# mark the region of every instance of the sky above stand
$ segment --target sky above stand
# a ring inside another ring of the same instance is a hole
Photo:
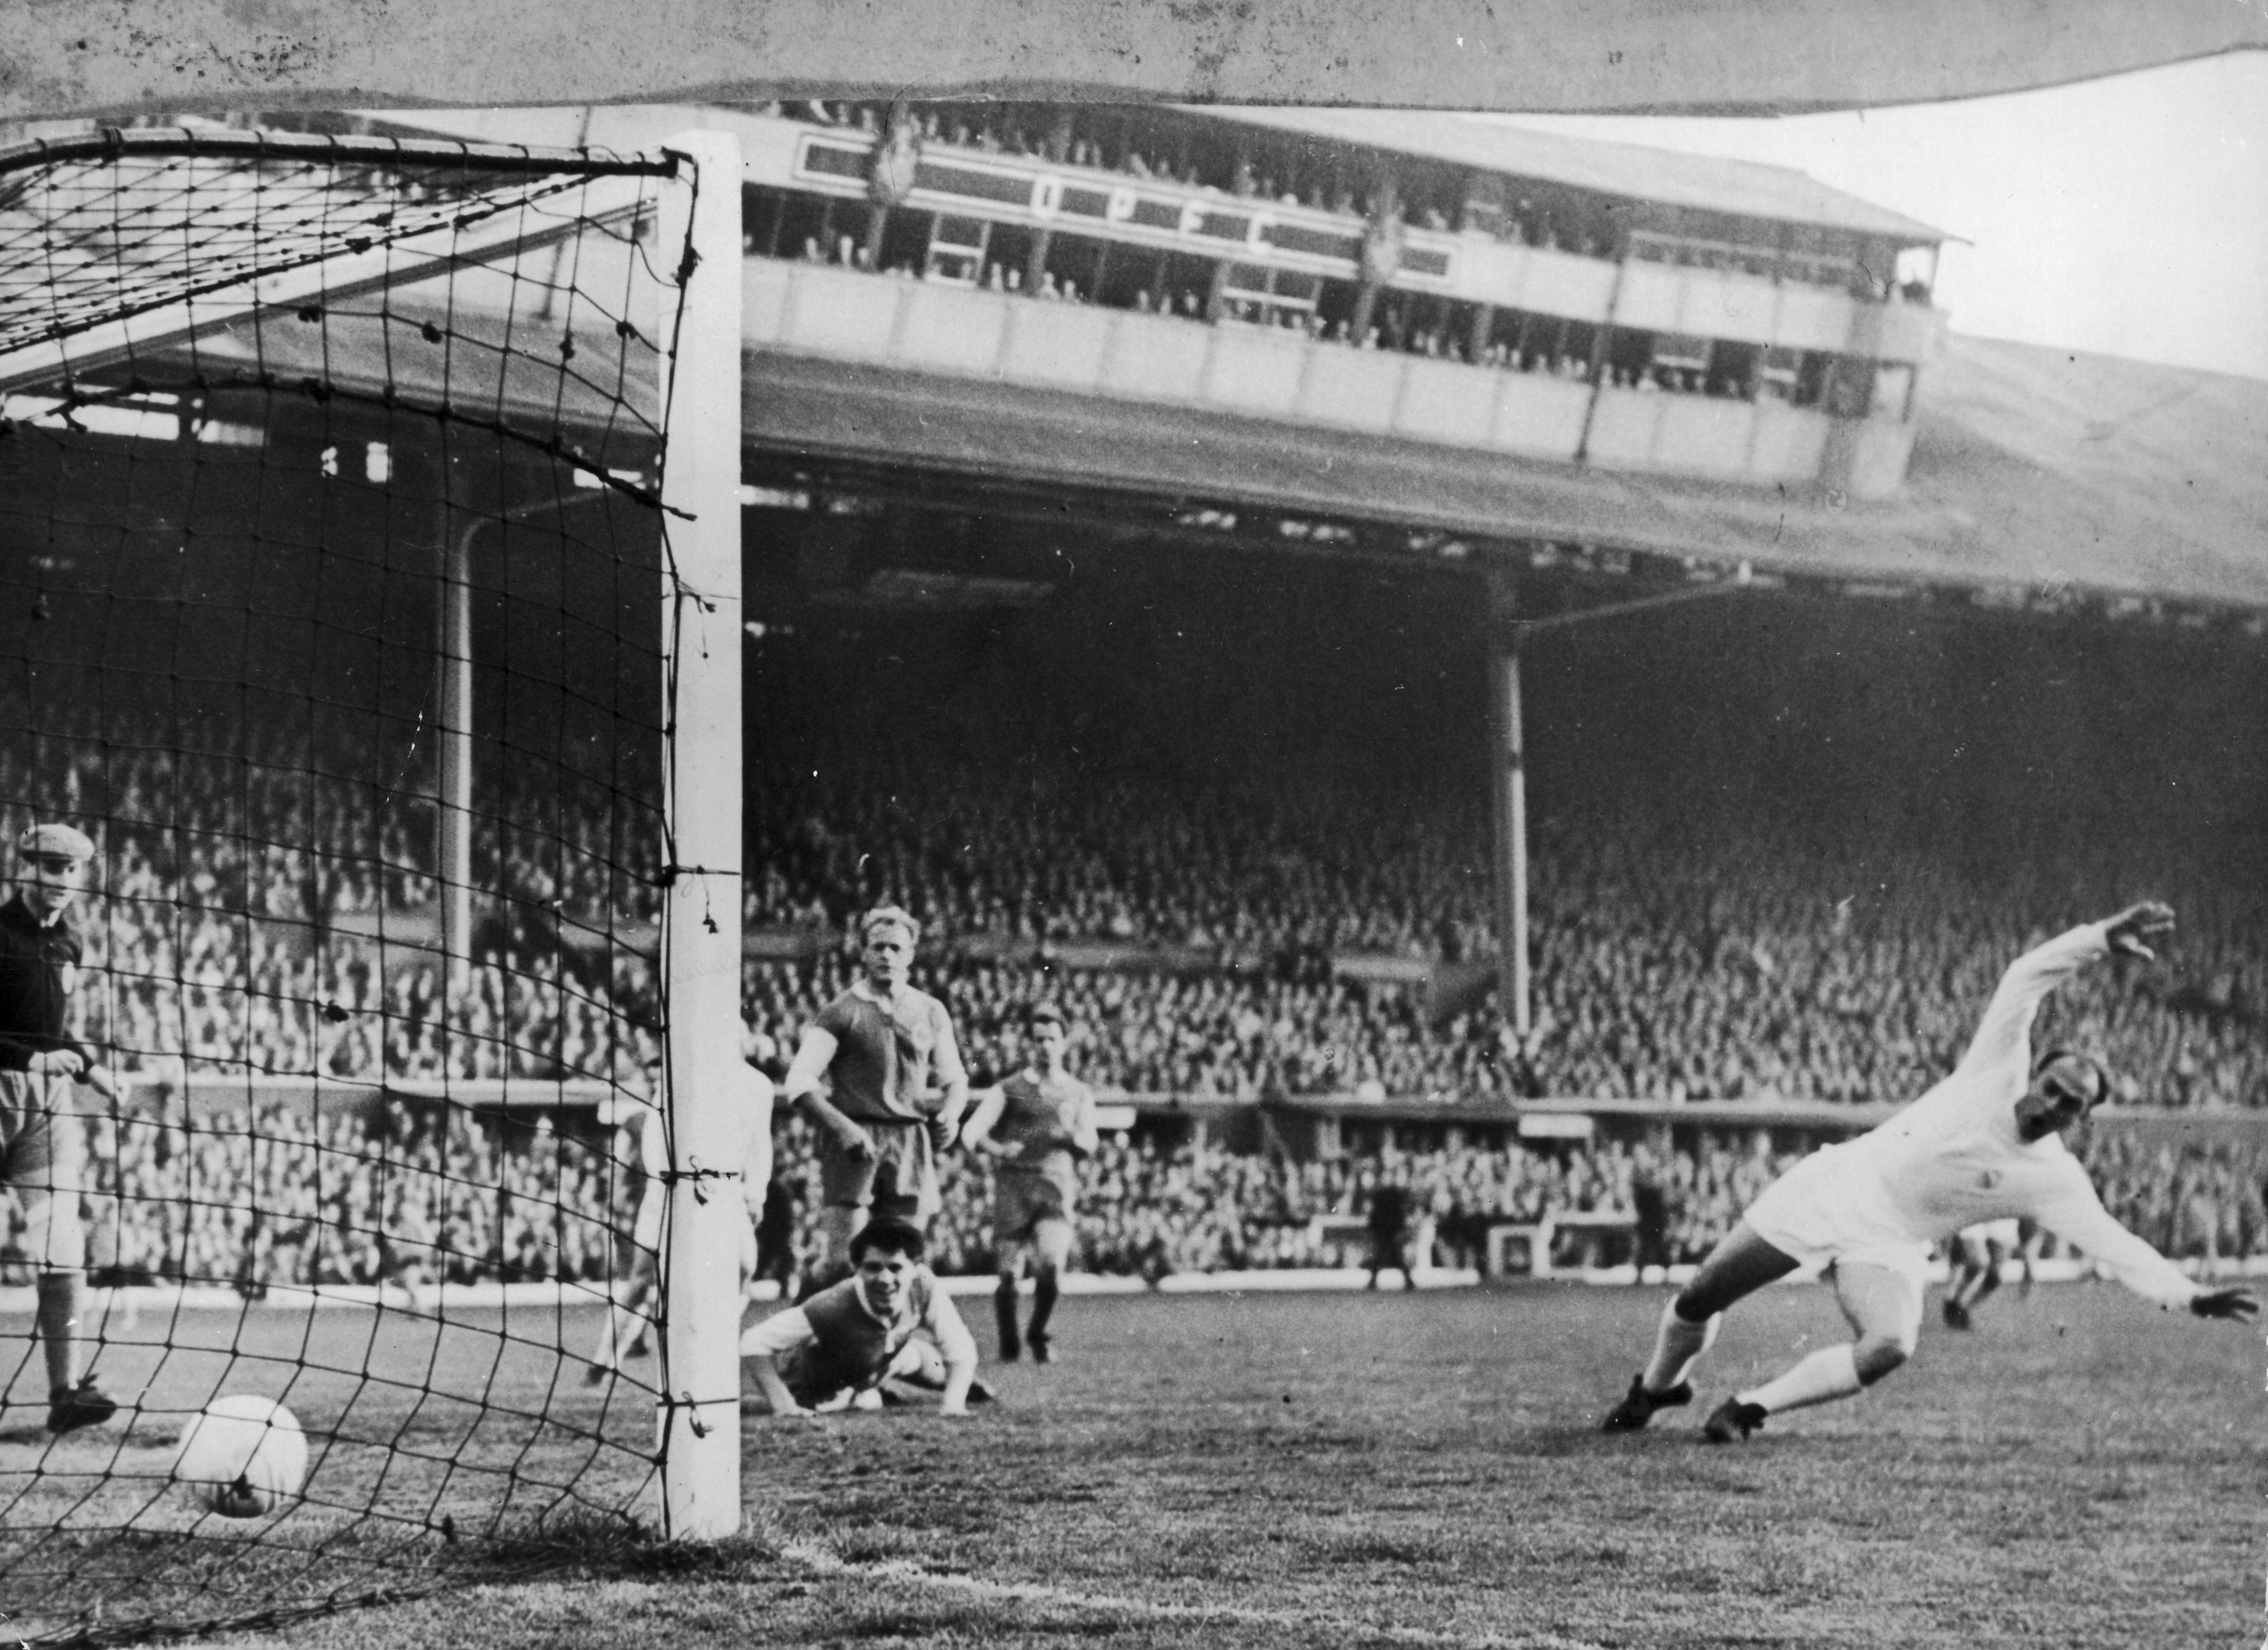
[[[2268,379],[2268,53],[2248,52],[2053,89],[1946,104],[1769,120],[1503,116],[1521,127],[1778,164],[1965,239],[1945,247],[1935,295],[1956,331]]]

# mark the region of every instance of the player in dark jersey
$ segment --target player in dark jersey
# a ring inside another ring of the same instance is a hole
[[[922,1261],[926,1241],[919,1228],[886,1215],[869,1220],[849,1241],[854,1275],[744,1331],[740,1349],[755,1382],[774,1416],[804,1415],[847,1406],[880,1391],[885,1379],[941,1391],[941,1413],[964,1416],[970,1402],[990,1402],[991,1394],[976,1381],[977,1349],[950,1298]]]
[[[849,1271],[849,1241],[876,1204],[922,1227],[939,1206],[935,1155],[949,1145],[968,1099],[968,1079],[945,1005],[907,983],[920,924],[897,907],[880,907],[861,919],[863,977],[827,1006],[804,1035],[783,1087],[789,1104],[801,1106],[817,1126],[825,1251],[813,1271],[820,1281],[833,1281]]]
[[[119,1405],[77,1368],[77,1332],[84,1303],[86,1244],[82,1212],[87,1141],[72,1093],[74,1082],[86,1084],[114,1102],[119,1094],[112,1074],[65,1028],[83,956],[82,940],[66,915],[83,888],[94,846],[84,834],[67,825],[46,822],[27,829],[18,841],[18,890],[0,909],[0,1182],[13,1189],[26,1222],[24,1247],[36,1268],[36,1322],[50,1382],[49,1432],[62,1433],[107,1421]]]
[[[1071,1075],[1064,1063],[1070,1032],[1060,1010],[1044,1002],[1028,1011],[1028,1031],[1035,1060],[983,1094],[962,1133],[965,1145],[996,1158],[993,1231],[1000,1272],[995,1301],[1000,1359],[1012,1362],[1027,1343],[1035,1362],[1050,1362],[1052,1341],[1049,1328],[1073,1240],[1078,1181],[1076,1160],[1091,1156],[1099,1145],[1094,1101],[1087,1086]],[[1018,1298],[1024,1251],[1028,1248],[1035,1260],[1035,1301],[1027,1331],[1019,1337]]]
[[[1404,1293],[1414,1289],[1413,1236],[1410,1226],[1410,1193],[1406,1187],[1388,1181],[1373,1187],[1366,1213],[1368,1290],[1376,1291],[1381,1271],[1391,1269],[1400,1271]]]

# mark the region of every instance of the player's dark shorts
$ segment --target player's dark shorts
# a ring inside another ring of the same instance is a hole
[[[817,1153],[821,1171],[822,1203],[834,1207],[866,1207],[873,1202],[879,1180],[895,1187],[896,1196],[916,1199],[916,1218],[926,1220],[941,1207],[935,1160],[926,1123],[895,1123],[858,1120],[875,1144],[875,1157],[863,1163],[850,1158],[827,1131],[817,1131]]]
[[[781,1380],[798,1403],[808,1409],[824,1404],[856,1383],[838,1365],[808,1347],[799,1347],[779,1354],[775,1363]]]
[[[85,1148],[85,1134],[73,1109],[70,1079],[8,1071],[0,1072],[0,1182],[26,1194],[42,1191],[75,1194],[80,1190]]]
[[[1071,1219],[1075,1190],[1053,1176],[1044,1174],[1004,1168],[996,1173],[992,1227],[996,1243],[1028,1241],[1041,1221]]]

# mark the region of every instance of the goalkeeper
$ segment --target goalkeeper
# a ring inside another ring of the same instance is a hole
[[[47,1428],[57,1435],[107,1421],[119,1405],[78,1369],[78,1331],[84,1307],[86,1240],[81,1212],[87,1144],[71,1094],[74,1082],[85,1083],[114,1101],[118,1092],[112,1074],[66,1031],[70,1001],[77,982],[84,946],[67,913],[83,888],[94,846],[84,834],[68,825],[43,822],[26,830],[18,841],[18,888],[0,910],[0,1178],[19,1198],[26,1225],[25,1248],[36,1267],[36,1321],[51,1388]]]

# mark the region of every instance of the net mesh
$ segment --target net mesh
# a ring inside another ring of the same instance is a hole
[[[17,883],[0,925],[0,1622],[32,1643],[104,1639],[284,1617],[445,1580],[451,1543],[563,1518],[629,1520],[656,1474],[653,1344],[658,1123],[646,1123],[663,1020],[654,968],[663,843],[659,330],[681,251],[655,244],[666,161],[213,133],[115,133],[0,154],[0,829]],[[247,1396],[281,1401],[307,1443],[304,1484],[259,1507],[273,1452],[255,1428],[241,1482],[188,1483],[208,1404]],[[49,921],[70,878],[17,847],[31,826],[69,825],[93,847],[82,889]],[[121,1409],[103,1423],[57,1430],[55,1344]],[[70,1300],[77,1328],[54,1334],[47,1302]],[[42,1072],[73,1051],[95,1071]]]

